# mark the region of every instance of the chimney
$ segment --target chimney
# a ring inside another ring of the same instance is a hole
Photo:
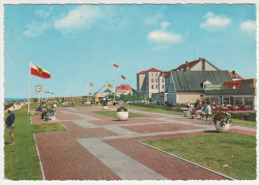
[[[188,65],[188,61],[186,61],[186,67]]]
[[[232,71],[232,74],[235,75],[236,74],[235,71],[236,70]]]

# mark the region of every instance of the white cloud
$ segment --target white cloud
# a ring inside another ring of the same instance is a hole
[[[37,15],[41,17],[42,18],[46,19],[50,16],[51,12],[47,12],[42,9],[41,10],[37,10],[35,11],[35,15]]]
[[[44,34],[44,31],[50,27],[50,24],[49,24],[45,22],[38,22],[34,21],[31,23],[26,25],[27,30],[23,32],[24,35],[28,37],[35,37],[42,34],[43,32]]]
[[[62,32],[69,32],[73,30],[77,30],[85,28],[86,29],[88,29],[92,27],[94,22],[101,18],[105,13],[106,11],[106,9],[93,5],[94,6],[86,5],[82,5],[73,10],[72,10],[66,15],[61,18],[56,20],[54,24],[56,29]]]
[[[213,17],[215,15],[211,12],[209,12],[202,18],[206,18]]]
[[[162,22],[161,25],[162,29],[166,29],[170,24],[171,23],[164,21],[166,22]]]
[[[148,34],[148,38],[151,42],[152,41],[159,43],[179,43],[183,41],[183,38],[181,34],[175,34],[170,32],[166,32],[161,30],[156,30],[151,32]]]
[[[256,25],[255,21],[249,20],[248,21],[242,22],[240,25],[240,29],[243,31],[250,32],[255,31],[256,27]]]
[[[152,17],[145,19],[145,23],[148,24],[157,24],[160,20],[164,18],[164,16],[162,12],[158,12],[160,13],[157,13]]]
[[[231,24],[231,20],[227,17],[222,15],[215,15],[211,12],[207,13],[203,18],[206,18],[206,21],[200,24],[200,28],[203,29],[205,29],[207,31],[213,32],[222,30],[227,27],[227,26]]]

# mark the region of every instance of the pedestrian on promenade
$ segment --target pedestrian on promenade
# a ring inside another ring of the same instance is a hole
[[[7,118],[6,119],[6,127],[8,132],[9,132],[11,139],[11,143],[8,145],[14,145],[14,137],[13,132],[14,128],[15,114],[13,113],[13,109],[12,107],[8,109],[8,114],[9,114]]]
[[[211,103],[207,103],[207,113],[206,124],[207,124],[209,118],[209,125],[211,125],[211,120],[212,112],[212,108],[210,104]]]

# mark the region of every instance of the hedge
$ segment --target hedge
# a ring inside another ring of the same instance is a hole
[[[231,118],[234,119],[244,120],[251,121],[256,121],[256,113],[251,113],[247,114],[243,113],[229,113],[231,114]]]
[[[142,107],[151,108],[155,108],[163,110],[172,111],[178,112],[182,112],[185,110],[178,108],[180,107],[176,108],[168,107],[164,107],[159,105],[151,104],[137,103],[131,103],[130,105]]]

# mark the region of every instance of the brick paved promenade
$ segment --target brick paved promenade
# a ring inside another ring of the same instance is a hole
[[[169,155],[156,150],[141,144],[137,141],[165,138],[181,137],[199,135],[214,134],[215,127],[207,125],[203,121],[186,118],[182,116],[152,113],[140,111],[139,113],[150,117],[131,118],[126,121],[119,121],[116,119],[92,113],[92,111],[106,111],[99,107],[74,107],[72,108],[57,108],[56,115],[57,120],[49,122],[41,120],[39,115],[31,116],[32,124],[60,123],[67,128],[67,131],[52,132],[35,134],[37,144],[46,180],[224,180],[226,178]],[[230,131],[252,135],[256,135],[256,129],[247,127],[235,126],[231,126]],[[129,112],[138,113],[138,109],[129,109]],[[115,110],[117,107],[109,107],[109,110]]]

